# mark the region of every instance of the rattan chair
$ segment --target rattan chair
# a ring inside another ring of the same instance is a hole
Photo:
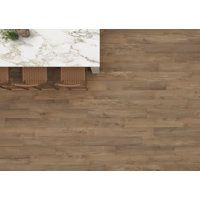
[[[7,67],[0,67],[0,87],[4,89],[9,89],[10,91],[11,88],[9,84],[9,68]]]
[[[15,85],[15,86],[20,88],[27,89],[27,90],[31,88],[42,89],[42,87],[41,86],[47,82],[47,68],[45,67],[26,67],[22,68],[22,83],[13,84]]]
[[[61,67],[61,74],[60,83],[56,83],[55,86],[55,87],[60,88],[66,88],[70,90],[73,89],[82,89],[86,90],[87,89],[86,82],[86,68],[80,67]]]

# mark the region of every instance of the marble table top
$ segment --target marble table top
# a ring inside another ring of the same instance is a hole
[[[7,40],[7,41],[0,36],[0,67],[30,67],[34,66],[57,67],[100,67],[100,31],[95,29],[68,29],[64,30],[56,29],[30,29],[30,37],[26,38],[20,37],[17,41]]]

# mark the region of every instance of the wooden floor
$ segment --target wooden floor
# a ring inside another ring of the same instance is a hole
[[[12,91],[0,90],[0,170],[7,170],[200,170],[200,30],[102,30],[101,35],[101,62],[102,70],[101,74],[95,76],[89,75],[88,80],[88,91],[63,91],[49,90],[39,91],[35,90],[29,91]]]

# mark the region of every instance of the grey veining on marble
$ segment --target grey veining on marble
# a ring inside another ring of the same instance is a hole
[[[68,29],[64,30],[50,29],[51,30],[43,29],[30,29],[31,36],[27,38],[20,37],[19,40],[14,41],[8,40],[6,41],[0,37],[0,66],[2,67],[6,66],[15,67],[34,66],[59,67],[99,67],[100,63],[100,31],[96,29]]]

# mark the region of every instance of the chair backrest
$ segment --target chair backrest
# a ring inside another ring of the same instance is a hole
[[[81,84],[85,84],[86,80],[86,75],[85,68],[83,67],[61,67],[61,82],[66,85],[72,85]]]
[[[9,81],[9,72],[8,67],[0,67],[0,83],[8,83]]]
[[[47,68],[45,67],[24,67],[22,70],[22,79],[24,83],[28,85],[41,84],[47,82]]]

